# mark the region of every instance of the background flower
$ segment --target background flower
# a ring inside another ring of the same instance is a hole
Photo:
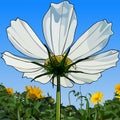
[[[14,95],[14,90],[11,88],[5,88],[5,90],[7,93],[12,95],[13,93]]]
[[[37,87],[35,85],[34,87],[30,86],[26,86],[26,90],[28,93],[28,98],[32,98],[37,99],[44,98],[43,94],[42,96],[43,93],[44,92]]]
[[[120,84],[116,84],[115,87],[115,93],[120,95]]]
[[[95,104],[96,104],[101,102],[103,97],[104,97],[103,93],[101,92],[96,92],[91,96],[90,101]]]

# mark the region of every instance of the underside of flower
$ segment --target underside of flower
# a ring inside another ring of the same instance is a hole
[[[72,64],[72,60],[70,58],[66,57],[65,58],[66,54],[60,55],[56,55],[52,54],[49,56],[51,57],[45,60],[45,66],[47,67],[45,67],[47,71],[55,76],[60,75],[58,76],[63,76],[64,74],[68,72],[69,68],[68,69],[68,65]]]

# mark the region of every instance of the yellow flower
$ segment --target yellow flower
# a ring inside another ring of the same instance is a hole
[[[114,97],[118,98],[120,101],[120,95]]]
[[[120,84],[116,84],[115,87],[115,93],[120,95]]]
[[[32,98],[37,99],[44,98],[44,96],[42,96],[43,91],[38,88],[39,87],[33,86],[35,87],[30,86],[26,86],[26,90],[28,93],[28,98]]]
[[[104,96],[102,92],[97,92],[95,93],[91,96],[90,101],[94,104],[101,102],[101,101]]]
[[[5,88],[5,90],[7,93],[12,95],[14,92],[12,88]]]

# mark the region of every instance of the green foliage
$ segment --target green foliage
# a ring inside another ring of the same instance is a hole
[[[56,109],[55,111],[56,106],[54,100],[51,96],[48,95],[47,97],[39,99],[28,99],[27,92],[25,92],[21,93],[21,94],[17,92],[11,95],[12,94],[8,94],[5,90],[5,87],[2,85],[0,85],[0,120],[55,120],[56,112],[55,114]],[[75,120],[79,120],[80,113],[78,112],[74,106],[65,107],[61,105],[61,120],[74,120],[75,117],[77,119]],[[68,108],[70,109],[67,109]]]
[[[70,93],[74,93],[73,94],[76,98],[76,100],[80,100],[80,109],[78,110],[81,116],[79,119],[80,120],[120,120],[120,100],[116,98],[115,98],[111,100],[106,100],[103,105],[100,105],[99,103],[93,106],[95,107],[91,108],[90,105],[90,101],[89,103],[91,95],[89,92],[88,96],[89,94],[89,98],[85,96],[83,96],[81,92],[76,92],[73,90],[69,92],[68,97]],[[85,105],[84,104],[83,100],[84,101],[87,103]],[[86,109],[81,108],[84,106],[86,107],[84,108]]]
[[[28,99],[27,93],[25,92],[21,93],[17,92],[13,94],[9,94],[5,91],[5,87],[2,85],[0,85],[0,120],[55,120],[56,113],[55,112],[56,104],[54,100],[51,96],[48,95],[47,97],[39,99]],[[91,95],[90,93],[88,97],[82,95],[82,94],[73,90],[68,93],[69,99],[70,101],[70,94],[72,93],[75,97],[78,103],[79,102],[80,103],[80,107],[78,110],[72,105],[65,106],[61,105],[61,120],[120,120],[120,100],[115,98],[114,99],[105,101],[103,105],[97,104],[93,107],[91,109],[89,100]],[[83,108],[84,105],[84,110]]]

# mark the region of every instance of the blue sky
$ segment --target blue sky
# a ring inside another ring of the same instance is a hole
[[[14,48],[7,37],[6,29],[9,25],[10,27],[10,22],[11,20],[15,20],[16,18],[20,18],[26,21],[33,29],[42,41],[44,42],[44,37],[42,31],[42,20],[49,7],[51,2],[58,3],[64,1],[62,0],[46,0],[42,1],[38,0],[6,0],[0,0],[0,53],[3,53],[4,51],[8,51],[17,55],[22,56],[24,56]],[[76,11],[78,22],[77,28],[74,41],[75,40],[81,35],[92,25],[98,21],[105,19],[109,22],[112,22],[112,30],[114,33],[111,37],[108,44],[107,45],[101,52],[106,51],[112,49],[120,50],[120,1],[118,0],[68,0],[71,2],[70,3],[74,4],[74,7]],[[2,83],[7,87],[12,87],[15,91],[19,91],[22,92],[25,90],[25,86],[28,85],[34,85],[38,86],[43,90],[45,95],[48,93],[54,97],[55,99],[56,93],[56,86],[53,90],[51,83],[43,84],[36,82],[31,82],[30,83],[31,79],[22,78],[22,73],[21,73],[17,71],[12,67],[6,65],[2,59],[0,59],[0,83]],[[112,68],[103,72],[102,77],[97,81],[93,83],[89,84],[81,85],[83,95],[87,95],[87,93],[93,93],[97,91],[99,91],[103,92],[105,97],[104,100],[107,99],[113,98],[114,90],[114,86],[118,83],[120,83],[120,62],[118,62],[117,67]],[[71,88],[63,88],[62,86],[62,96],[61,100],[64,105],[68,104],[68,100],[67,95],[69,91],[75,89],[73,90],[79,91],[80,85],[76,84]],[[76,105],[78,107],[79,102],[76,103],[75,100],[74,96],[71,96],[71,98],[72,104]]]

